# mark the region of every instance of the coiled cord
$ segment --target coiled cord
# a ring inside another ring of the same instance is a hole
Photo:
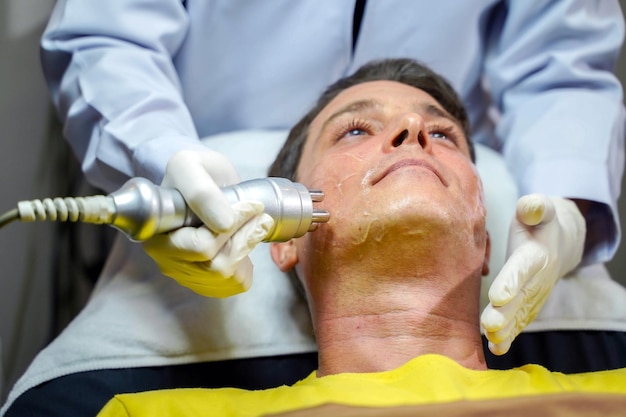
[[[98,224],[110,224],[115,213],[115,206],[112,197],[101,195],[83,197],[47,198],[41,200],[37,199],[28,201],[19,202],[17,210],[20,220],[25,222],[38,220],[65,221],[75,222],[79,221],[87,223]]]

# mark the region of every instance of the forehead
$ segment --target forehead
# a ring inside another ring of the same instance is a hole
[[[395,81],[380,80],[362,83],[348,88],[340,93],[323,108],[311,123],[311,133],[319,132],[327,121],[343,110],[358,114],[359,109],[366,106],[351,106],[351,104],[369,102],[369,109],[374,107],[382,111],[391,111],[395,109],[414,110],[430,108],[438,109],[444,115],[453,119],[432,96],[423,90]]]

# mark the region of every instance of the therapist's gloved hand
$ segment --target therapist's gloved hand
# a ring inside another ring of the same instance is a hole
[[[147,254],[155,261],[162,273],[200,294],[209,297],[226,297],[246,291],[251,285],[253,267],[248,255],[267,235],[273,224],[273,219],[263,212],[263,204],[255,201],[242,201],[231,206],[219,187],[239,182],[239,178],[234,168],[225,156],[210,150],[201,152],[193,151],[182,151],[173,156],[168,162],[162,186],[179,189],[190,209],[204,222],[204,227],[184,227],[169,233],[158,235],[144,242],[143,247]]]
[[[481,315],[481,324],[489,343],[489,350],[498,356],[506,353],[517,335],[536,317],[557,280],[578,266],[582,258],[586,231],[585,220],[574,202],[560,197],[551,197],[540,194],[529,194],[518,199],[515,218],[510,227],[506,262],[489,289],[489,303]]]

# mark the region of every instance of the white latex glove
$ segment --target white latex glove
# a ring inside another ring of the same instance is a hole
[[[224,155],[208,149],[204,152],[192,151],[180,151],[170,158],[167,164],[166,171],[161,185],[165,187],[174,188],[180,191],[187,204],[209,229],[217,233],[226,231],[232,228],[234,221],[234,215],[231,206],[219,188],[240,182],[238,174],[232,164]]]
[[[244,201],[232,205],[228,202],[217,184],[223,186],[238,182],[238,176],[227,158],[218,153],[209,150],[205,152],[189,151],[179,152],[169,160],[164,178],[162,182],[163,186],[178,189],[191,209],[204,222],[205,226],[197,227],[185,227],[169,233],[158,235],[144,242],[142,247],[156,263],[163,274],[172,278],[182,285],[202,295],[210,297],[226,297],[246,291],[251,286],[253,266],[248,256],[255,246],[266,237],[273,224],[273,219],[263,212],[263,203],[254,201]]]
[[[489,304],[482,313],[481,324],[489,341],[489,350],[498,356],[506,353],[517,335],[536,317],[558,279],[577,267],[582,258],[586,231],[585,220],[574,202],[560,197],[551,197],[540,194],[532,194],[521,197],[517,202],[516,218],[512,221],[509,234],[506,262],[489,289]]]

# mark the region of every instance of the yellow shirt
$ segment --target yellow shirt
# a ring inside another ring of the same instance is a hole
[[[346,405],[379,407],[442,403],[464,400],[480,400],[575,392],[585,393],[626,394],[626,369],[569,375],[549,371],[541,366],[529,365],[510,370],[492,370],[478,371],[465,368],[447,357],[431,354],[418,357],[394,370],[375,373],[346,373],[317,378],[314,373],[293,385],[258,391],[249,391],[231,388],[211,389],[176,389],[117,395],[102,410],[98,417],[141,416],[151,417],[166,416],[255,416],[317,406],[322,404],[333,403]]]

